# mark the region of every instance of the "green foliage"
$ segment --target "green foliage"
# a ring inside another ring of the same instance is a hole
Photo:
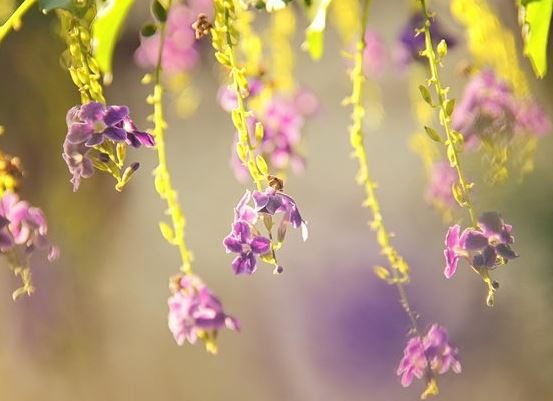
[[[519,0],[520,4],[520,10],[523,21],[524,55],[529,58],[536,76],[540,78],[544,77],[547,71],[547,48],[551,18],[553,10],[553,0]]]
[[[438,133],[432,128],[428,126],[424,126],[424,128],[427,134],[432,140],[437,142],[442,143],[442,139]]]
[[[113,52],[123,23],[134,0],[111,0],[103,5],[99,10],[97,17],[94,21],[92,26],[94,41],[94,54],[100,68],[105,75],[105,81],[109,81],[111,77]]]

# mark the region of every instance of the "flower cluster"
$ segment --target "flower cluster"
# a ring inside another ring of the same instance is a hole
[[[197,276],[191,275],[178,275],[171,280],[170,287],[172,294],[168,300],[169,311],[168,318],[168,325],[178,345],[183,345],[185,341],[195,344],[198,339],[202,340],[209,352],[216,353],[217,348],[215,341],[218,330],[225,328],[237,331],[239,327],[238,321],[225,313],[221,302]]]
[[[418,12],[413,14],[401,30],[398,39],[398,50],[395,56],[399,65],[406,66],[413,62],[423,62],[424,60],[420,53],[425,49],[425,38],[423,34],[418,34],[417,31],[423,26],[425,19],[422,13]],[[434,20],[430,27],[432,40],[437,43],[444,39],[449,49],[455,48],[457,42],[455,38],[445,32],[440,24]]]
[[[499,214],[495,212],[487,212],[482,214],[478,220],[478,229],[468,228],[461,232],[461,228],[458,224],[450,227],[446,235],[445,242],[446,247],[444,254],[446,262],[446,266],[444,270],[444,275],[448,278],[452,277],[456,271],[459,259],[464,258],[477,271],[488,269],[493,269],[508,262],[518,256],[511,246],[514,242],[514,238],[512,235],[512,226],[505,223]]]
[[[196,39],[196,33],[192,26],[201,14],[206,15],[211,20],[213,16],[213,2],[209,0],[191,0],[184,4],[177,4],[171,7],[171,11],[168,17],[161,65],[164,72],[170,74],[189,71],[195,67],[199,59],[198,45]],[[159,31],[150,36],[146,36],[142,35],[140,39],[140,46],[135,53],[135,60],[141,67],[149,69],[156,68],[159,51],[159,42],[160,44]]]
[[[129,115],[129,110],[127,106],[107,106],[98,102],[90,102],[81,106],[75,106],[68,111],[66,119],[68,130],[63,146],[63,157],[67,164],[72,177],[74,192],[78,189],[81,179],[90,177],[94,171],[94,166],[111,171],[108,163],[111,161],[109,153],[111,147],[105,147],[105,142],[127,144],[137,148],[143,145],[152,148],[155,144],[154,138],[149,134],[138,130]]]
[[[461,373],[461,365],[458,354],[458,350],[449,340],[447,330],[443,327],[437,324],[433,324],[423,338],[416,336],[409,339],[405,348],[404,353],[397,370],[397,375],[401,377],[401,384],[405,387],[409,386],[412,382],[414,377],[421,379],[429,369],[431,374],[445,374],[450,368],[456,373]]]
[[[23,250],[23,256],[29,256],[34,250],[48,250],[48,261],[54,261],[59,255],[59,249],[55,246],[51,245],[46,237],[47,233],[47,224],[46,219],[41,209],[35,207],[31,207],[26,201],[21,201],[18,195],[10,191],[6,191],[0,199],[0,253],[7,254],[19,250]]]
[[[463,134],[467,148],[476,148],[482,140],[487,143],[505,145],[509,144],[514,136],[523,134],[541,136],[547,134],[551,128],[551,122],[543,110],[533,100],[517,98],[513,90],[509,84],[496,76],[493,70],[485,69],[473,76],[466,86],[461,102],[456,106],[453,115],[453,128]]]
[[[248,189],[236,206],[234,213],[234,220],[230,234],[222,241],[228,253],[234,253],[239,254],[232,263],[232,267],[235,274],[252,274],[256,269],[258,256],[276,262],[271,254],[274,246],[270,238],[262,236],[256,228],[256,223],[261,219],[270,232],[273,224],[272,218],[280,212],[282,216],[277,229],[277,246],[281,245],[285,237],[288,224],[295,228],[301,228],[304,242],[308,235],[306,223],[301,217],[295,201],[288,195],[269,186],[264,192],[254,191],[253,195]],[[277,264],[274,273],[282,273],[283,267]],[[250,205],[252,198],[254,207]]]
[[[296,172],[301,172],[305,167],[305,160],[300,151],[302,136],[302,130],[306,118],[313,115],[318,110],[318,101],[312,93],[304,89],[299,90],[291,96],[280,94],[266,94],[270,89],[267,85],[259,80],[251,80],[249,84],[248,107],[253,110],[253,115],[249,117],[247,123],[249,132],[253,142],[256,122],[261,122],[264,128],[263,137],[259,146],[256,150],[259,154],[263,154],[272,166],[279,170],[284,170],[290,166]],[[235,91],[228,87],[223,87],[219,92],[219,101],[223,109],[228,112],[235,110],[237,106],[236,95]],[[245,181],[248,176],[248,172],[241,162],[237,154],[233,151],[231,162],[236,178],[241,181]]]

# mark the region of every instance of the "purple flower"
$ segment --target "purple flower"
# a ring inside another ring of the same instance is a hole
[[[514,136],[524,134],[542,136],[548,133],[551,127],[551,122],[545,113],[533,100],[517,98],[510,85],[496,76],[493,70],[485,69],[470,79],[465,88],[462,99],[455,108],[452,118],[453,128],[463,134],[468,148],[476,148],[483,141],[494,144],[509,144]]]
[[[484,269],[493,269],[508,262],[518,256],[511,246],[514,242],[514,238],[512,235],[512,226],[505,224],[503,220],[497,212],[486,212],[481,215],[478,221],[478,229],[467,228],[461,234],[461,228],[458,224],[450,227],[446,235],[445,243],[446,247],[444,253],[446,264],[444,271],[445,278],[451,278],[455,272],[460,258],[466,259],[472,267],[477,270]]]
[[[93,164],[88,155],[91,149],[87,147],[84,143],[78,144],[72,144],[66,139],[63,145],[63,153],[62,155],[67,165],[72,176],[70,181],[73,185],[73,190],[77,191],[80,185],[81,178],[88,178],[93,175],[94,171]]]
[[[460,235],[461,227],[458,225],[454,225],[448,229],[445,240],[446,249],[444,250],[444,254],[446,261],[446,266],[444,270],[444,275],[448,278],[452,277],[456,271],[459,259],[461,257],[465,255],[464,249],[464,245]]]
[[[457,175],[454,169],[450,166],[448,162],[440,161],[433,165],[429,184],[426,193],[426,197],[431,203],[440,207],[451,207],[456,204],[456,202],[452,194],[452,186],[457,180]]]
[[[450,368],[456,373],[461,373],[461,366],[458,354],[458,349],[449,342],[447,330],[443,327],[436,324],[433,324],[421,341],[420,337],[413,337],[409,339],[405,348],[404,353],[397,370],[397,375],[401,377],[401,382],[402,386],[406,387],[410,385],[415,377],[419,379],[423,378],[427,369],[429,369],[435,374],[445,374]]]
[[[245,194],[240,200],[235,208],[234,219],[234,223],[241,221],[254,225],[257,221],[258,216],[256,211],[249,205],[251,198],[251,192],[248,190],[246,190]]]
[[[67,115],[68,132],[66,137],[66,141],[73,145],[84,144],[88,147],[92,147],[102,144],[106,138],[116,142],[121,142],[125,141],[129,144],[135,147],[142,145],[151,147],[155,144],[152,136],[146,133],[138,131],[129,116],[129,110],[127,106],[107,106],[98,102],[91,102],[84,105],[70,109]]]
[[[419,12],[412,15],[401,31],[398,39],[399,45],[399,51],[397,55],[397,58],[400,65],[405,66],[414,61],[421,61],[423,60],[419,53],[425,49],[425,37],[423,33],[417,35],[415,30],[422,28],[424,24],[424,16]],[[450,35],[444,31],[438,21],[433,20],[430,29],[430,34],[435,45],[444,39],[450,49],[455,47],[457,41]]]
[[[164,71],[170,74],[189,71],[193,69],[199,60],[199,54],[194,30],[191,25],[197,20],[199,14],[206,14],[209,20],[213,18],[213,2],[205,0],[193,0],[187,2],[187,5],[179,4],[172,6],[168,16],[165,41],[162,56],[162,67]],[[160,42],[159,31],[153,35],[148,37],[140,36],[140,47],[135,51],[135,59],[138,65],[144,68],[154,68],[157,63]]]
[[[310,92],[304,89],[300,89],[290,96],[277,93],[268,98],[257,96],[262,93],[267,93],[266,89],[271,87],[258,79],[250,79],[249,84],[249,91],[246,100],[247,104],[255,99],[255,111],[247,120],[247,126],[252,142],[255,142],[254,134],[256,122],[261,122],[264,127],[264,136],[256,152],[263,154],[272,167],[281,170],[291,167],[298,174],[304,170],[305,161],[299,149],[302,136],[302,131],[306,118],[317,112],[319,105],[316,97]],[[230,87],[223,87],[219,90],[218,97],[219,103],[225,111],[230,112],[237,107],[236,93]],[[248,176],[247,169],[236,155],[234,143],[231,159],[231,166],[238,181],[245,181]],[[235,144],[239,135],[236,134]]]
[[[12,251],[17,247],[22,246],[25,253],[28,254],[37,249],[41,250],[48,249],[48,258],[50,262],[58,257],[59,251],[57,247],[51,245],[46,237],[47,233],[47,224],[46,219],[41,209],[35,207],[31,207],[26,201],[20,201],[18,194],[9,191],[4,193],[0,200],[0,251],[4,253]]]
[[[252,235],[252,231],[249,224],[245,221],[239,221],[234,223],[231,233],[224,239],[223,243],[228,253],[238,253],[238,256],[233,260],[232,264],[233,270],[235,274],[252,274],[256,269],[257,260],[255,255],[262,255],[267,253],[271,248],[271,242],[268,238],[258,235]]]
[[[193,275],[178,276],[174,281],[172,287],[173,294],[168,300],[169,311],[168,318],[168,325],[178,345],[183,345],[185,340],[194,345],[198,338],[204,341],[209,352],[216,352],[214,341],[218,330],[226,327],[232,330],[239,330],[239,324],[237,320],[223,311],[223,306],[219,300],[205,285],[197,276]]]
[[[121,142],[127,140],[127,133],[120,125],[128,115],[129,111],[126,106],[112,106],[106,107],[103,103],[91,102],[84,105],[70,109],[68,113],[68,132],[66,138],[69,143],[74,144],[78,144],[85,143],[85,145],[90,147],[102,144],[106,137],[116,142]]]
[[[124,142],[136,148],[142,146],[151,147],[155,146],[155,141],[152,135],[138,130],[129,115],[129,110],[127,106],[107,106],[98,102],[89,102],[89,103],[71,108],[68,112],[66,118],[68,130],[63,146],[63,157],[72,175],[73,191],[77,190],[80,184],[81,178],[88,178],[94,174],[94,161],[105,163],[110,159],[104,152],[90,151],[108,140],[118,143]]]
[[[308,236],[307,224],[302,218],[296,204],[295,200],[291,197],[283,192],[277,191],[273,188],[269,187],[263,192],[255,191],[252,196],[254,200],[256,212],[273,216],[278,213],[282,213],[283,215],[280,225],[278,229],[279,240],[283,239],[287,224],[290,223],[295,228],[301,228],[303,241],[306,241]]]

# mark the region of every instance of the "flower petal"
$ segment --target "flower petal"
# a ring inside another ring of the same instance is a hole
[[[456,225],[450,227],[446,233],[445,242],[446,247],[450,249],[453,249],[459,242],[460,231],[461,229],[460,225],[456,224]]]
[[[504,223],[500,216],[497,212],[485,212],[479,217],[478,221],[479,225],[485,233],[488,232],[496,234],[501,234],[503,230]]]
[[[461,236],[460,241],[460,245],[462,249],[473,250],[478,250],[482,249],[488,245],[488,239],[482,232],[471,229],[466,229]]]
[[[510,260],[518,257],[519,256],[509,245],[505,244],[500,244],[496,246],[496,250],[499,255],[508,260]]]
[[[227,253],[240,253],[242,250],[242,243],[231,233],[230,235],[226,237],[223,241],[223,245],[225,246]]]
[[[103,116],[105,112],[105,108],[104,104],[97,102],[90,102],[80,107],[79,118],[83,121],[90,122],[94,122],[100,120]]]
[[[103,119],[105,124],[108,126],[112,126],[120,122],[124,119],[129,115],[129,110],[127,106],[117,106],[116,105],[108,107]]]
[[[234,259],[232,263],[232,267],[235,274],[239,275],[240,274],[252,274],[255,270],[256,264],[256,260],[252,252],[245,254],[241,254]]]
[[[250,243],[251,249],[252,247],[252,252],[258,254],[264,254],[268,252],[270,248],[271,241],[267,238],[262,236],[255,236]]]
[[[457,268],[459,257],[453,250],[447,249],[445,251],[444,249],[444,254],[446,261],[446,266],[444,270],[444,274],[447,279],[451,278],[455,273]]]
[[[154,147],[155,145],[155,140],[153,136],[147,133],[139,131],[135,131],[133,132],[128,134],[128,140],[131,140],[131,145],[136,148],[141,146],[142,145],[146,147]]]
[[[100,145],[104,140],[104,135],[100,133],[95,133],[90,136],[90,138],[86,141],[85,145],[89,147],[94,147],[92,146]]]
[[[113,141],[118,142],[125,141],[127,138],[127,133],[124,129],[110,126],[106,128],[103,132],[103,134]]]
[[[79,144],[86,141],[94,133],[93,128],[90,124],[84,123],[73,123],[70,127],[68,133],[66,137],[67,141],[72,144]]]
[[[249,224],[245,222],[241,221],[239,221],[233,224],[233,232],[235,236],[239,239],[241,243],[248,243],[251,237],[251,233]]]

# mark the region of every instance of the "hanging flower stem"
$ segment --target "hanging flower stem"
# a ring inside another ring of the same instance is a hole
[[[455,100],[448,98],[449,87],[444,87],[441,82],[439,74],[439,66],[443,58],[447,53],[447,44],[442,40],[438,45],[437,49],[438,55],[434,49],[430,30],[431,24],[431,15],[426,4],[426,0],[419,0],[422,12],[424,16],[424,27],[417,33],[424,33],[425,39],[425,49],[421,54],[427,58],[431,76],[428,81],[428,84],[433,86],[438,97],[438,105],[433,105],[430,95],[425,87],[421,86],[421,93],[425,99],[431,106],[439,109],[440,122],[444,129],[446,135],[445,142],[442,137],[436,136],[436,139],[444,144],[446,148],[446,153],[451,166],[455,168],[458,178],[458,184],[452,187],[453,195],[460,206],[468,210],[469,215],[472,226],[476,229],[478,224],[471,197],[471,191],[473,187],[473,183],[469,183],[465,178],[461,164],[460,155],[460,149],[463,145],[463,135],[453,130],[451,126],[451,117],[454,110]],[[488,288],[488,305],[493,305],[493,300],[496,289],[487,269],[473,269],[480,276]],[[433,129],[425,127],[428,131]]]
[[[353,88],[351,96],[346,99],[344,103],[353,105],[352,122],[350,129],[350,139],[354,152],[354,156],[358,162],[357,182],[365,189],[366,198],[363,204],[371,210],[372,218],[369,224],[372,230],[376,232],[377,240],[382,254],[386,256],[390,269],[380,266],[375,267],[375,272],[377,276],[390,284],[395,285],[398,291],[400,303],[408,316],[411,324],[411,332],[422,341],[423,337],[418,327],[417,316],[411,306],[404,286],[409,280],[409,267],[407,263],[393,246],[390,241],[391,235],[384,224],[379,201],[376,192],[377,185],[370,174],[367,154],[364,145],[363,125],[365,113],[362,95],[365,85],[365,78],[363,72],[363,55],[366,45],[364,36],[367,28],[367,23],[370,0],[364,0],[363,3],[360,35],[356,50],[354,67],[351,73]],[[427,363],[426,375],[427,379],[427,387],[422,396],[424,399],[428,395],[437,394],[438,390],[437,383],[430,366],[430,362],[426,353]]]
[[[232,121],[238,132],[237,155],[247,168],[258,190],[263,191],[268,171],[266,162],[261,155],[255,155],[255,148],[248,131],[247,118],[249,114],[244,105],[244,99],[248,92],[248,84],[244,73],[244,69],[237,67],[235,47],[238,37],[238,33],[233,25],[236,18],[236,11],[233,1],[215,0],[216,17],[212,33],[212,45],[216,51],[215,56],[218,62],[230,70],[229,74],[232,80],[232,86],[236,94],[237,102],[237,108],[232,111]],[[255,141],[260,141],[263,136],[263,126],[259,122],[256,126]]]
[[[154,124],[153,135],[155,137],[159,163],[154,172],[156,190],[162,199],[166,201],[167,205],[167,214],[170,216],[172,227],[164,222],[160,222],[160,229],[164,238],[171,244],[178,248],[181,258],[181,271],[185,274],[192,274],[192,269],[191,264],[192,258],[191,253],[186,244],[185,239],[185,234],[186,220],[178,201],[178,195],[173,186],[168,166],[165,141],[164,136],[167,125],[164,117],[163,100],[163,95],[164,91],[161,81],[163,48],[165,43],[166,33],[166,22],[160,22],[159,31],[160,33],[159,38],[160,42],[156,68],[154,74],[154,94],[148,97],[148,102],[152,104],[154,109],[153,120]],[[166,7],[169,13],[172,0],[168,0]]]
[[[26,13],[38,0],[25,0],[10,16],[3,25],[0,26],[0,43],[4,39],[11,30],[18,30],[21,25],[21,19]]]
[[[468,182],[465,178],[461,165],[459,145],[462,146],[463,142],[462,134],[454,131],[451,126],[451,116],[453,112],[455,103],[453,99],[448,99],[449,87],[444,88],[440,79],[438,67],[443,57],[447,52],[447,46],[444,40],[439,45],[440,49],[438,49],[440,61],[434,49],[433,43],[430,30],[431,24],[431,16],[426,5],[426,0],[419,0],[425,21],[422,31],[425,37],[425,49],[422,54],[427,58],[431,76],[427,83],[433,86],[438,97],[438,102],[437,107],[439,111],[440,122],[444,129],[446,136],[446,140],[442,143],[446,146],[447,156],[452,167],[454,167],[457,173],[459,181],[459,189],[453,188],[454,195],[460,206],[466,208],[469,214],[471,223],[473,227],[477,228],[477,221],[470,194],[473,184]]]

